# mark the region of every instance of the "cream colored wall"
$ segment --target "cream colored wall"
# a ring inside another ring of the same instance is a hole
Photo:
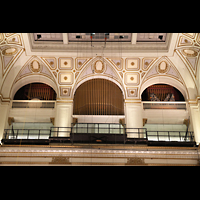
[[[32,82],[42,82],[51,86],[57,92],[57,101],[61,101],[57,105],[54,112],[48,112],[42,117],[46,120],[47,116],[55,116],[55,124],[58,126],[66,126],[70,125],[72,120],[73,100],[73,95],[80,84],[92,78],[105,78],[114,82],[119,86],[124,94],[125,102],[125,115],[126,121],[129,127],[133,126],[142,127],[142,119],[147,118],[149,123],[158,120],[160,124],[169,120],[172,112],[178,123],[192,115],[191,122],[196,134],[196,138],[200,138],[200,125],[197,120],[199,113],[199,109],[191,110],[189,106],[187,111],[164,111],[158,110],[154,111],[142,111],[141,96],[142,92],[149,86],[156,83],[163,83],[171,85],[175,87],[181,91],[187,101],[193,100],[195,102],[200,93],[199,85],[200,75],[199,69],[195,69],[200,65],[198,61],[193,70],[191,66],[183,52],[184,49],[200,49],[199,39],[199,35],[179,34],[177,33],[172,35],[171,43],[168,52],[164,51],[159,51],[149,52],[147,51],[119,52],[115,55],[108,52],[101,54],[89,51],[84,52],[80,49],[78,54],[76,51],[70,52],[46,52],[44,48],[41,52],[32,52],[27,34],[3,34],[3,38],[7,43],[3,44],[0,40],[0,48],[17,47],[18,53],[12,57],[11,63],[3,67],[3,60],[5,57],[1,51],[0,74],[0,102],[8,101],[13,98],[16,91],[21,87]],[[6,123],[8,117],[6,107],[1,103],[0,114],[2,121],[0,125],[1,135]],[[94,73],[93,68],[96,61],[103,60],[106,66],[101,74]],[[34,118],[27,114],[32,112],[18,112],[11,109],[8,114],[16,118],[28,116],[30,118]],[[36,59],[40,65],[40,72],[31,71],[30,65]],[[164,61],[168,66],[165,73],[159,73],[158,68],[159,64]],[[8,42],[14,37],[20,37],[20,42],[12,43]],[[80,66],[78,66],[78,59],[87,60]],[[42,116],[42,111],[37,110],[35,113],[38,117]],[[53,68],[48,61],[48,59],[55,60]],[[144,65],[146,60],[152,60],[146,68]],[[183,37],[192,43],[190,44],[184,44]],[[113,61],[118,59],[121,62],[119,67]],[[168,74],[169,69],[175,74]],[[64,62],[68,62],[68,65],[65,66]],[[156,120],[155,113],[159,116]],[[63,77],[67,77],[66,82]],[[134,65],[130,64],[134,61]],[[197,107],[200,104],[196,103]],[[131,104],[127,103],[129,100]]]

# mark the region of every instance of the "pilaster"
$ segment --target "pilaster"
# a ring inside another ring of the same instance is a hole
[[[134,133],[135,132],[139,130],[135,129],[132,128],[143,128],[143,122],[142,109],[142,105],[141,100],[126,100],[125,103],[125,120],[127,131],[127,132],[134,132],[133,133],[128,133],[127,136],[129,138],[133,138],[138,137],[138,133]]]
[[[189,100],[188,103],[190,110],[190,114],[193,127],[194,134],[196,143],[198,146],[200,142],[200,97],[198,97],[194,100]]]
[[[57,100],[56,103],[56,110],[55,119],[55,123],[54,127],[71,127],[72,120],[73,108],[73,100]],[[65,131],[59,133],[59,137],[69,137],[70,135],[70,133],[64,132],[71,130],[68,128],[62,128],[61,131]]]
[[[8,117],[10,105],[10,101],[3,101],[3,99],[1,100],[0,98],[0,141],[3,137],[4,129],[8,128],[9,124],[8,126]]]

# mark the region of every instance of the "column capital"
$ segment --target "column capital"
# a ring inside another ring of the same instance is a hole
[[[4,95],[0,94],[0,104],[9,104],[11,100],[9,99],[11,98],[3,98],[3,96]]]
[[[125,99],[125,101],[123,102],[128,103],[135,103],[138,104],[136,103],[141,104],[142,100],[140,99]]]
[[[200,96],[197,96],[196,99],[188,99],[188,104],[193,107],[199,106],[200,100]]]
[[[73,99],[58,99],[57,98],[56,103],[64,104],[69,103],[73,103]]]

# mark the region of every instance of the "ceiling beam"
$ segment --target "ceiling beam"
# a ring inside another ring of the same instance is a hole
[[[137,38],[137,33],[132,33],[132,37],[131,42],[132,44],[136,44]]]
[[[68,33],[63,33],[63,44],[68,44]]]

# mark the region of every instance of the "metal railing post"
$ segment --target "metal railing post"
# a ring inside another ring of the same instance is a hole
[[[146,134],[146,138],[148,141],[147,129],[145,129]]]
[[[39,140],[40,134],[40,128],[39,131],[38,138]]]
[[[28,131],[27,140],[29,137],[29,130],[31,129],[28,129]]]
[[[157,130],[157,136],[159,142],[159,135]]]
[[[49,137],[51,137],[51,128],[53,127],[50,127],[50,130]]]
[[[170,135],[168,130],[168,136],[170,142]]]

